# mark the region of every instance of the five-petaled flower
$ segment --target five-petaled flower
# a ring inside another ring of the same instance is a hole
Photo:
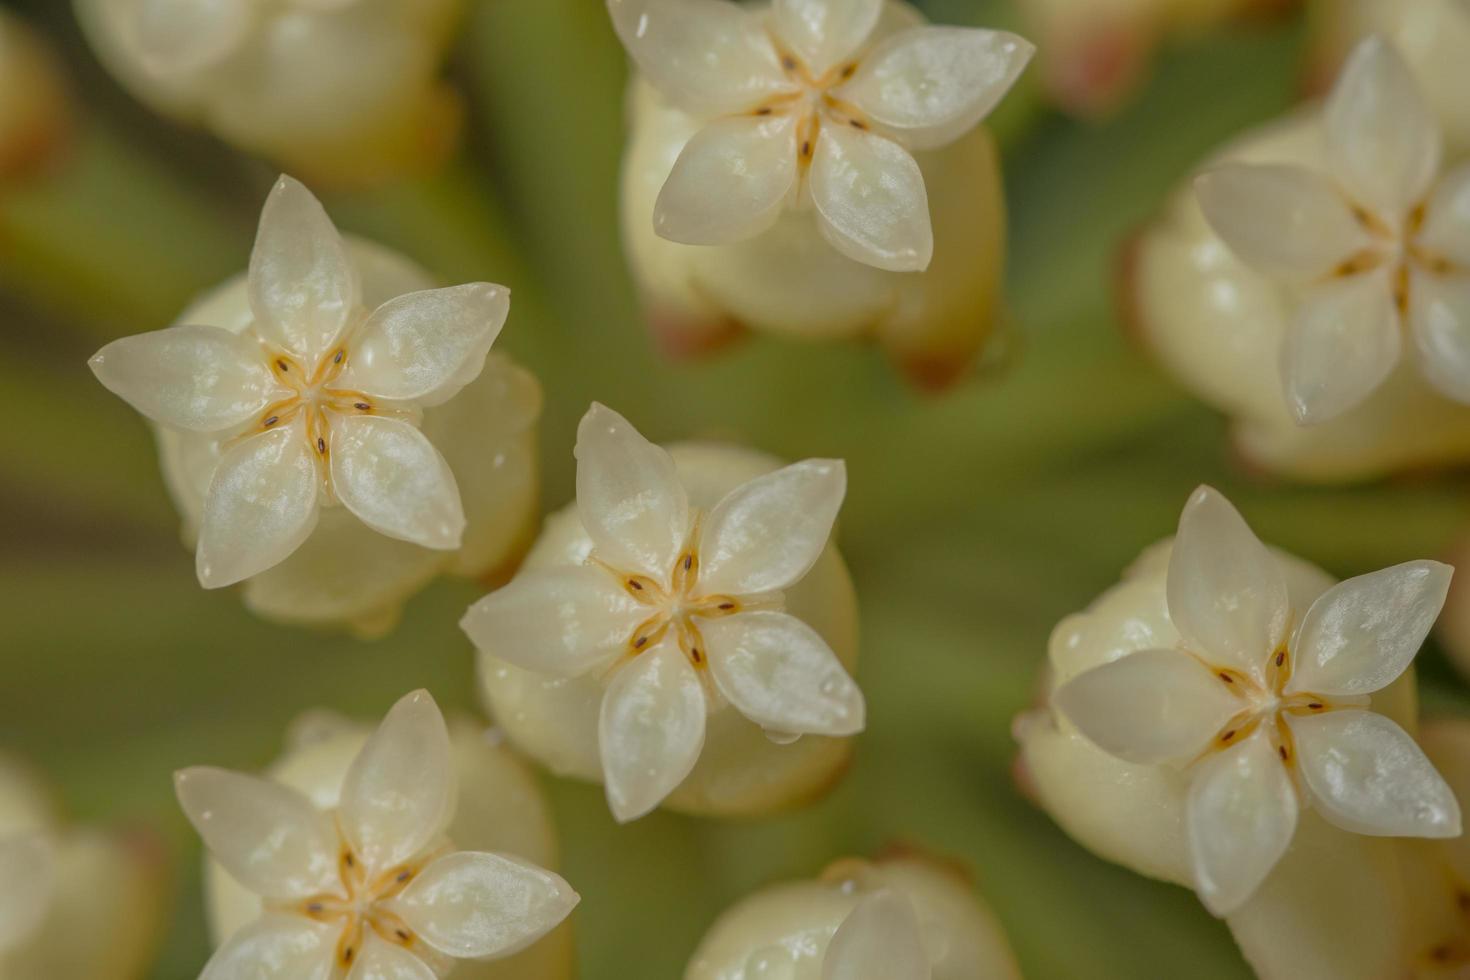
[[[1300,291],[1300,304],[1282,347],[1280,366],[1287,405],[1300,424],[1324,422],[1358,405],[1382,384],[1401,359],[1404,327],[1411,333],[1421,373],[1436,390],[1457,401],[1470,403],[1470,162],[1442,175],[1441,129],[1403,60],[1389,43],[1375,36],[1361,43],[1351,56],[1325,106],[1323,124],[1328,174],[1281,164],[1229,164],[1201,175],[1195,182],[1199,203],[1214,230],[1244,262]]]
[[[509,310],[509,290],[486,282],[407,293],[369,312],[362,307],[360,283],[343,241],[318,201],[300,183],[283,176],[266,202],[250,263],[249,296],[254,323],[239,334],[221,326],[182,325],[115,341],[98,352],[89,363],[101,382],[154,422],[180,430],[218,434],[228,439],[205,496],[196,554],[198,578],[207,589],[229,585],[269,569],[290,555],[311,535],[321,506],[343,505],[373,530],[436,550],[458,549],[466,520],[454,476],[440,453],[417,428],[422,409],[445,402],[478,375]]]
[[[825,641],[809,625],[783,611],[782,592],[804,577],[826,545],[845,492],[845,468],[839,460],[801,461],[736,487],[707,514],[692,508],[668,451],[647,441],[621,415],[595,404],[582,420],[577,439],[577,510],[593,548],[585,564],[526,572],[471,607],[462,624],[477,646],[525,669],[568,677],[595,672],[607,681],[599,719],[599,750],[611,810],[623,822],[651,811],[688,776],[702,750],[710,702],[726,701],[774,737],[808,734],[847,736],[862,730],[865,712],[862,694]]]
[[[185,769],[175,777],[179,801],[213,856],[235,879],[265,900],[262,916],[227,939],[206,966],[201,980],[234,980],[241,977],[325,980],[375,980],[386,977],[432,980],[458,959],[502,957],[522,950],[561,923],[579,899],[561,877],[512,856],[455,850],[443,831],[454,814],[455,778],[448,732],[439,709],[427,692],[418,691],[401,698],[358,754],[344,780],[339,807],[322,812],[304,794],[269,779],[210,768]]]
[[[171,77],[199,71],[222,62],[243,48],[253,33],[260,29],[267,13],[297,13],[308,16],[343,10],[357,4],[361,0],[283,0],[269,5],[253,0],[139,0],[131,5],[128,26],[131,38],[149,71],[159,76]]]
[[[1190,784],[1185,806],[1186,835],[1196,890],[1213,913],[1226,916],[1249,899],[1286,850],[1295,834],[1299,805],[1310,804],[1328,821],[1350,832],[1387,836],[1452,837],[1460,834],[1460,810],[1453,794],[1410,736],[1391,720],[1371,710],[1369,695],[1386,687],[1407,669],[1443,605],[1452,569],[1434,561],[1410,562],[1341,582],[1303,611],[1291,609],[1281,567],[1224,496],[1201,487],[1185,506],[1168,568],[1167,613],[1183,637],[1182,649],[1140,650],[1080,674],[1057,690],[1053,703],[1099,748],[1132,763],[1187,766]]]
[[[873,42],[883,19],[903,17],[907,11],[881,0],[776,0],[770,8],[749,8],[724,0],[607,0],[615,29],[643,73],[673,104],[710,121],[684,147],[660,194],[654,214],[655,230],[663,237],[686,244],[718,246],[750,238],[773,226],[786,206],[812,207],[825,238],[840,252],[862,263],[897,271],[923,270],[932,258],[933,238],[923,175],[909,151],[940,147],[958,138],[989,113],[1024,68],[1034,48],[1025,40],[1002,31],[915,25]]]

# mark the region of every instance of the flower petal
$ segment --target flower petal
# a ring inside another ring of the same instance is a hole
[[[447,727],[438,706],[426,690],[418,690],[399,699],[357,755],[343,780],[338,820],[343,834],[372,877],[407,861],[426,847],[443,829],[450,815],[455,779]]]
[[[871,132],[843,126],[826,126],[819,135],[810,173],[810,189],[823,235],[837,251],[860,263],[891,271],[922,271],[928,267],[933,254],[933,236],[923,175],[913,157],[896,142]]]
[[[416,877],[394,904],[396,912],[433,948],[456,958],[502,957],[521,951],[561,923],[576,905],[580,898],[561,877],[518,858],[499,854],[476,852],[455,852],[435,860]]]
[[[864,897],[841,923],[833,935],[822,961],[822,980],[887,980],[892,977],[907,980],[928,980],[932,975],[932,965],[924,945],[923,932],[913,903],[892,889],[883,888]]]
[[[298,180],[282,175],[265,203],[250,261],[248,281],[250,305],[255,317],[255,331],[266,341],[277,345],[314,365],[337,340],[362,300],[360,283],[342,239],[319,201]]]
[[[55,856],[51,845],[41,833],[26,833],[0,840],[0,951],[11,948],[30,936],[41,924],[49,908],[55,885]]]
[[[775,34],[801,59],[812,76],[819,77],[858,51],[873,32],[883,8],[883,0],[775,0],[772,11]]]
[[[712,117],[754,107],[770,95],[794,89],[783,73],[776,51],[757,14],[727,0],[606,0],[613,25],[625,48],[643,72],[665,97],[685,109]]]
[[[1460,808],[1451,790],[1411,737],[1391,720],[1375,712],[1363,710],[1341,710],[1301,717],[1287,716],[1295,741],[1302,775],[1318,810],[1328,821],[1347,831],[1379,836],[1454,837],[1461,833]]]
[[[1464,267],[1470,267],[1470,163],[1465,163],[1450,172],[1439,181],[1426,208],[1424,222],[1417,237],[1417,243]]]
[[[1279,564],[1249,528],[1233,505],[1215,489],[1203,485],[1192,494],[1182,514],[1168,569],[1167,600],[1169,614],[1190,649],[1219,666],[1231,667],[1263,681],[1265,661],[1283,641],[1290,613],[1286,583]]]
[[[1299,805],[1291,779],[1263,729],[1236,747],[1212,755],[1197,766],[1186,801],[1187,839],[1199,897],[1214,915],[1225,916],[1242,906],[1255,892],[1286,851],[1295,832]]]
[[[334,489],[343,504],[364,523],[383,534],[436,550],[458,549],[466,522],[456,481],[445,459],[421,432],[403,420],[365,415],[340,417],[331,423],[331,472]]]
[[[690,523],[688,497],[668,452],[646,440],[624,417],[600,404],[594,403],[579,424],[575,454],[577,461],[577,505],[580,519],[593,543],[595,557],[621,570],[642,572],[665,582],[687,539]]]
[[[1212,229],[1242,261],[1267,275],[1308,281],[1327,274],[1372,243],[1340,192],[1320,175],[1299,166],[1230,163],[1199,175],[1194,182],[1196,198]]]
[[[866,705],[861,691],[824,640],[814,629],[795,617],[780,612],[758,611],[705,621],[701,625],[707,649],[710,671],[720,691],[743,715],[769,731],[784,733],[850,736],[864,729]]]
[[[186,325],[124,338],[108,344],[90,359],[89,366],[102,384],[148,418],[163,425],[199,432],[216,432],[237,426],[266,408],[275,391],[273,379],[262,358],[261,347],[250,339],[216,327]]]
[[[309,536],[316,523],[320,477],[306,439],[304,423],[299,420],[289,425],[249,437],[228,451],[218,463],[205,497],[196,554],[196,570],[200,582],[206,589],[231,585],[276,565],[295,551]]]
[[[301,915],[267,914],[233,934],[211,957],[200,976],[200,980],[329,980],[333,973],[336,944],[342,928],[314,922]]]
[[[846,469],[842,460],[812,459],[799,462],[741,484],[722,498],[703,522],[700,537],[699,589],[705,594],[747,595],[787,588],[803,578],[825,549],[846,492]]]
[[[1324,107],[1328,165],[1358,200],[1397,216],[1422,201],[1439,169],[1442,151],[1440,125],[1421,93],[1410,70],[1391,43],[1375,35],[1361,42],[1351,53]]]
[[[609,805],[617,821],[626,823],[650,812],[689,775],[702,750],[705,735],[706,697],[698,677],[678,646],[665,641],[616,670],[604,695],[599,722],[599,745]]]
[[[1470,276],[1425,274],[1416,271],[1411,279],[1410,318],[1421,373],[1442,394],[1457,401],[1470,403]]]
[[[1304,691],[1327,695],[1364,695],[1374,693],[1396,680],[1412,661],[1437,618],[1447,596],[1453,569],[1439,562],[1420,559],[1340,582],[1315,601],[1307,612],[1292,644],[1293,671],[1286,687],[1287,692]]]
[[[1400,360],[1402,343],[1399,321],[1386,268],[1371,272],[1342,278],[1311,291],[1300,307],[1283,343],[1281,368],[1288,407],[1300,425],[1315,424],[1333,419],[1364,401],[1381,385]]]
[[[778,219],[797,182],[796,118],[792,115],[746,116],[718,119],[698,131],[683,148],[659,194],[653,216],[655,232],[665,239],[691,245],[724,245],[751,238],[770,228]]]
[[[1188,759],[1203,751],[1230,718],[1243,709],[1244,704],[1221,679],[1193,657],[1177,650],[1141,650],[1087,671],[1061,686],[1053,695],[1053,704],[1090,740],[1109,753],[1132,763],[1149,763]]]
[[[332,891],[339,886],[337,836],[330,819],[299,792],[270,779],[211,767],[194,767],[175,773],[175,790],[182,809],[198,831],[211,855],[243,886],[266,899],[290,900]]]
[[[346,980],[437,980],[437,975],[423,961],[403,947],[382,940],[371,930],[367,930],[362,951]]]
[[[133,39],[143,64],[150,73],[160,76],[177,76],[205,69],[221,61],[233,52],[245,38],[254,21],[254,11],[249,0],[145,0],[136,6]]]
[[[460,624],[479,650],[532,671],[570,677],[580,675],[624,653],[636,627],[653,613],[651,609],[638,603],[607,570],[593,565],[548,570],[534,569],[521,572],[508,585],[487,595],[470,607]]]
[[[856,74],[835,94],[859,108],[874,122],[916,149],[934,148],[952,142],[990,113],[1019,77],[1036,49],[1024,38],[1005,32],[961,27],[925,26],[891,36],[863,58]]]

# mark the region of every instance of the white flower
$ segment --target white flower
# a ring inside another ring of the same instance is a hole
[[[869,44],[887,9],[884,0],[776,0],[770,9],[748,8],[723,0],[607,0],[615,29],[642,72],[670,101],[708,121],[686,145],[662,189],[653,217],[659,235],[686,244],[721,245],[749,239],[772,227],[788,206],[812,207],[824,237],[843,255],[880,268],[908,272],[928,267],[934,248],[924,177],[909,151],[942,147],[972,128],[991,110],[1022,71],[1033,49],[1027,41],[1007,33],[963,28],[915,26]]]
[[[1336,584],[1306,609],[1293,609],[1281,568],[1226,500],[1210,488],[1199,489],[1184,510],[1168,569],[1168,614],[1183,638],[1181,647],[1139,650],[1078,675],[1056,690],[1052,703],[1102,750],[1132,763],[1187,766],[1186,844],[1196,891],[1216,915],[1234,913],[1252,896],[1291,844],[1301,804],[1309,804],[1329,822],[1349,832],[1389,836],[1450,837],[1460,834],[1460,811],[1454,796],[1411,738],[1395,722],[1369,709],[1368,696],[1387,687],[1407,669],[1443,604],[1452,569],[1431,561],[1412,562]]]
[[[624,418],[597,404],[582,419],[578,435],[577,512],[593,546],[585,563],[549,571],[529,570],[470,609],[462,624],[478,647],[525,669],[568,677],[591,675],[606,679],[597,732],[609,803],[618,820],[629,821],[648,813],[688,776],[702,753],[710,698],[725,698],[745,717],[778,737],[794,734],[853,735],[864,727],[863,695],[819,632],[785,611],[782,591],[798,583],[823,553],[845,492],[845,469],[840,461],[808,459],[732,489],[708,514],[693,508],[669,452],[646,441]]]
[[[89,362],[101,382],[155,422],[175,429],[229,437],[204,500],[196,558],[199,580],[207,589],[229,585],[267,570],[293,553],[312,534],[321,507],[340,504],[379,533],[433,549],[459,548],[466,520],[454,477],[443,457],[417,428],[423,407],[442,403],[476,377],[509,309],[506,289],[483,283],[404,294],[369,313],[361,307],[361,285],[341,237],[309,190],[283,177],[266,203],[250,266],[251,329],[238,334],[222,326],[179,326],[112,342]]]
[[[1372,37],[1355,50],[1325,107],[1326,175],[1295,166],[1233,164],[1202,174],[1195,183],[1201,206],[1212,227],[1246,263],[1302,290],[1300,304],[1281,351],[1281,372],[1288,408],[1302,425],[1328,420],[1357,406],[1384,383],[1400,359],[1403,328],[1412,334],[1419,367],[1427,381],[1448,397],[1470,404],[1470,163],[1441,176],[1441,133],[1400,55],[1385,41]]]
[[[497,853],[457,851],[443,833],[455,807],[456,782],[446,725],[430,695],[419,690],[400,699],[351,763],[335,810],[320,810],[308,796],[272,780],[210,768],[187,769],[175,777],[179,801],[213,856],[240,883],[262,897],[265,911],[219,947],[202,974],[204,980],[292,978],[371,980],[383,976],[430,979],[445,972],[454,960],[506,956],[524,949],[561,923],[579,899],[562,878],[520,859]]]

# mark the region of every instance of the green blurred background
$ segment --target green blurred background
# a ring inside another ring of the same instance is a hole
[[[549,396],[541,434],[548,509],[571,498],[574,424],[593,398],[616,406],[653,439],[725,436],[790,457],[845,456],[851,475],[841,537],[862,597],[864,640],[860,677],[871,709],[854,770],[827,801],[798,814],[742,825],[658,814],[623,829],[612,824],[599,788],[546,779],[563,837],[565,875],[585,897],[576,919],[581,971],[586,980],[677,977],[703,931],[726,904],[773,878],[812,875],[830,859],[903,841],[962,859],[1004,924],[1029,978],[1247,977],[1226,931],[1184,890],[1150,882],[1090,857],[1015,791],[1010,719],[1029,702],[1051,625],[1105,588],[1144,545],[1170,532],[1188,490],[1205,480],[1227,492],[1264,537],[1345,575],[1444,550],[1470,514],[1462,487],[1447,477],[1333,491],[1264,484],[1231,466],[1221,420],[1167,382],[1121,334],[1113,290],[1118,246],[1201,155],[1226,136],[1289,105],[1299,93],[1305,29],[1293,19],[1237,29],[1168,50],[1139,100],[1105,125],[1076,124],[1046,111],[1028,77],[994,120],[1005,149],[1011,231],[1006,334],[996,354],[969,384],[938,398],[908,391],[874,349],[802,346],[759,338],[710,361],[671,364],[657,353],[640,320],[615,228],[624,58],[596,0],[474,1],[452,67],[471,102],[469,145],[453,168],[435,179],[325,201],[341,226],[403,250],[449,281],[488,279],[512,285],[516,301],[500,344],[540,375]],[[405,690],[427,685],[446,706],[475,708],[472,651],[455,623],[477,589],[442,581],[414,600],[400,629],[372,644],[274,626],[250,617],[234,594],[198,588],[141,418],[93,381],[84,360],[108,339],[164,326],[194,293],[243,267],[273,169],[148,114],[116,88],[85,51],[62,0],[10,3],[54,36],[73,72],[81,116],[73,158],[43,182],[0,192],[0,741],[42,766],[76,818],[149,825],[167,840],[175,900],[155,977],[193,978],[209,951],[200,902],[197,841],[173,803],[170,772],[196,762],[255,769],[273,758],[288,720],[318,704],[375,719]],[[936,21],[1016,27],[1007,3],[931,0],[920,4]],[[1431,650],[1420,669],[1428,709],[1453,712],[1468,702],[1440,654]]]

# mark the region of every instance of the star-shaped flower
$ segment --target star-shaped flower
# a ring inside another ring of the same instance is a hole
[[[623,417],[596,404],[582,419],[577,444],[577,512],[593,547],[585,565],[527,572],[472,606],[461,624],[478,647],[527,670],[566,676],[594,673],[606,681],[599,722],[599,747],[609,803],[619,821],[633,820],[649,812],[685,779],[702,753],[708,711],[728,703],[777,738],[803,734],[850,736],[864,728],[863,695],[820,634],[783,610],[782,591],[799,581],[822,554],[845,493],[845,468],[839,460],[806,460],[736,487],[707,514],[692,509],[669,452],[645,440]]]
[[[1292,610],[1280,565],[1221,494],[1203,487],[1192,496],[1183,513],[1168,568],[1168,615],[1183,637],[1182,648],[1137,651],[1077,676],[1056,691],[1053,702],[1097,747],[1128,762],[1187,767],[1190,785],[1185,807],[1186,836],[1196,890],[1213,913],[1226,916],[1247,901],[1289,847],[1301,805],[1311,805],[1330,823],[1352,832],[1384,836],[1453,837],[1461,832],[1456,798],[1410,736],[1393,721],[1371,710],[1369,695],[1388,686],[1408,667],[1443,605],[1452,570],[1437,562],[1415,561],[1341,582],[1303,610]]]
[[[230,437],[205,496],[196,554],[198,578],[207,589],[229,585],[269,569],[294,552],[312,533],[320,508],[340,504],[379,533],[436,550],[458,549],[466,520],[454,477],[440,453],[417,428],[422,408],[443,403],[476,377],[509,311],[508,289],[485,282],[405,294],[369,312],[362,307],[360,283],[340,236],[317,200],[300,183],[283,176],[266,202],[250,263],[249,288],[253,325],[239,334],[219,326],[185,325],[122,339],[105,346],[89,363],[101,382],[153,421],[173,429]]]
[[[685,244],[720,245],[748,239],[771,227],[786,206],[813,207],[825,238],[842,254],[876,267],[898,271],[922,270],[929,265],[934,244],[924,179],[910,151],[942,147],[973,127],[992,109],[1023,70],[1034,48],[1024,39],[999,31],[918,25],[889,34],[884,19],[913,20],[907,8],[880,0],[777,0],[768,8],[743,6],[723,0],[607,0],[615,29],[640,69],[668,100],[709,122],[686,144],[660,195],[653,218],[659,235]]]
[[[269,4],[257,0],[137,0],[129,9],[132,40],[148,70],[159,76],[177,76],[199,71],[224,61],[244,46],[252,33],[259,29],[267,14],[278,15],[294,13],[308,15],[344,10],[357,4],[361,0],[273,0]]]
[[[458,959],[502,957],[520,951],[560,924],[579,899],[561,877],[516,858],[492,853],[455,851],[442,830],[452,817],[456,790],[448,731],[437,706],[423,690],[401,698],[358,754],[346,776],[338,808],[319,811],[306,796],[273,780],[211,768],[188,768],[175,777],[179,801],[213,856],[237,881],[262,897],[266,911],[218,948],[200,980],[306,980],[375,980],[385,977],[431,980]]]
[[[1287,406],[1301,425],[1326,421],[1358,405],[1383,383],[1402,357],[1402,330],[1412,334],[1419,369],[1429,383],[1449,398],[1470,403],[1470,162],[1443,174],[1440,126],[1403,61],[1391,45],[1376,36],[1361,43],[1351,56],[1325,106],[1323,126],[1328,170],[1324,174],[1293,165],[1230,164],[1201,175],[1196,184],[1199,203],[1214,230],[1244,262],[1300,291],[1300,304],[1282,347],[1280,364]]]

